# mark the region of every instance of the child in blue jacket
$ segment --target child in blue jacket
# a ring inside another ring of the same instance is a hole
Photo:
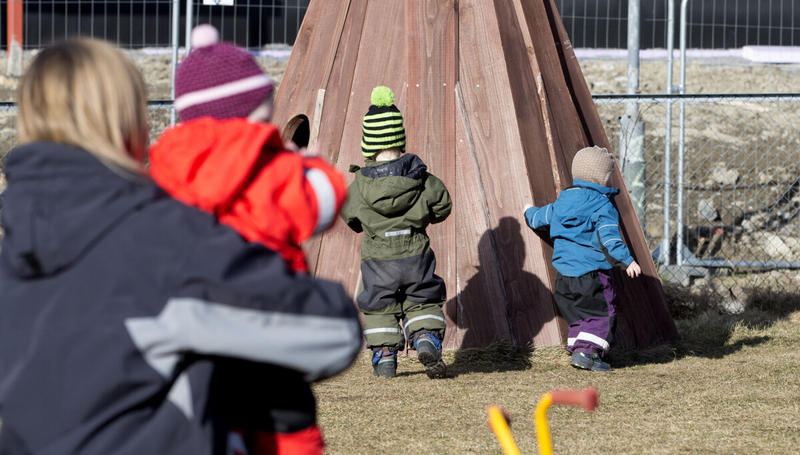
[[[628,276],[635,279],[642,271],[622,240],[619,228],[619,214],[610,199],[620,191],[610,186],[615,161],[607,149],[594,146],[582,149],[575,155],[572,165],[573,185],[562,191],[554,203],[539,207],[527,206],[524,214],[527,224],[534,230],[549,227],[549,234],[553,242],[552,264],[558,272],[554,295],[557,307],[569,325],[567,350],[573,355],[571,365],[576,368],[597,371],[609,371],[610,365],[602,359],[609,348],[614,328],[616,295],[611,281],[610,268],[614,266],[624,267]]]

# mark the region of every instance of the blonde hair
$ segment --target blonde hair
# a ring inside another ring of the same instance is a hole
[[[390,148],[381,151],[375,154],[374,157],[375,161],[388,161],[393,160],[398,158],[403,154],[402,149],[398,148]]]
[[[18,106],[17,131],[19,144],[36,141],[50,141],[72,145],[88,151],[110,167],[118,167],[138,173],[146,173],[142,164],[148,141],[148,129],[145,85],[141,75],[132,62],[110,44],[95,39],[81,38],[66,41],[44,49],[38,53],[22,78],[18,90]]]

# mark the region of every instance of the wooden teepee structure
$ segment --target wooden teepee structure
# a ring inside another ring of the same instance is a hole
[[[396,93],[396,104],[404,114],[408,151],[420,156],[449,189],[455,205],[448,221],[428,228],[438,263],[437,272],[448,286],[446,347],[483,346],[500,339],[542,346],[565,343],[565,325],[556,312],[552,297],[555,273],[550,264],[552,248],[526,227],[522,215],[525,204],[543,205],[554,200],[559,190],[571,185],[570,166],[575,151],[590,144],[611,148],[553,0],[313,0],[309,6],[276,98],[274,120],[287,138],[308,137],[319,145],[319,151],[345,173],[350,163],[361,164],[360,142],[361,121],[374,85],[387,85]],[[676,329],[668,313],[659,279],[626,190],[614,199],[620,211],[624,234],[646,276],[633,280],[618,274],[620,305],[617,321],[617,342],[625,346],[642,346],[676,338]],[[308,246],[308,257],[314,274],[344,283],[355,294],[359,282],[360,238],[341,223]],[[624,188],[618,169],[615,184]]]

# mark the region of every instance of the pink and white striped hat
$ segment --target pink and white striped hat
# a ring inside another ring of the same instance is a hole
[[[218,31],[212,25],[204,24],[196,27],[191,35],[192,50],[179,66],[177,70],[175,85],[176,98],[174,104],[181,122],[204,116],[209,116],[221,119],[230,118],[245,118],[274,93],[274,86],[270,77],[262,71],[252,56],[246,51],[228,43],[220,43]]]

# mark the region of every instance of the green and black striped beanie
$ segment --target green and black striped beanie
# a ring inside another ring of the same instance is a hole
[[[402,114],[394,104],[394,94],[387,86],[376,86],[371,93],[371,105],[363,118],[362,127],[362,139],[361,146],[363,155],[368,158],[372,157],[378,152],[392,148],[398,148],[404,152],[406,140]]]

